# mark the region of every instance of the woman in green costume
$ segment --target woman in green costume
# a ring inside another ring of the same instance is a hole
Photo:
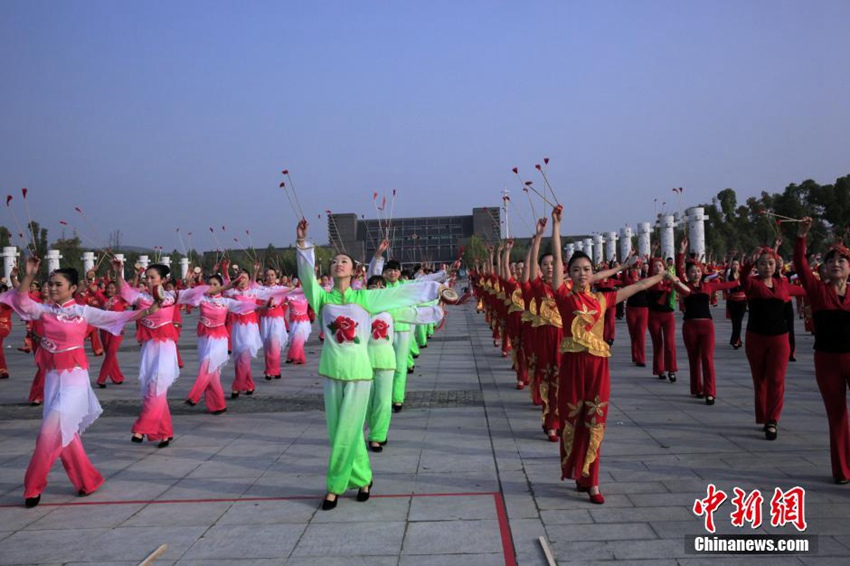
[[[313,246],[306,242],[308,223],[303,219],[297,224],[297,262],[299,278],[308,303],[321,318],[321,324],[326,336],[322,349],[319,366],[319,374],[324,377],[324,400],[329,439],[331,447],[327,475],[327,493],[322,505],[323,511],[336,508],[339,495],[350,489],[358,488],[357,501],[368,501],[372,484],[372,473],[363,432],[373,378],[373,372],[367,348],[371,331],[370,315],[397,308],[415,305],[437,299],[442,286],[434,282],[414,283],[387,289],[357,290],[350,288],[355,266],[352,258],[346,254],[337,254],[331,261],[329,270],[335,284],[329,292],[323,289],[316,280],[314,268],[315,262]]]

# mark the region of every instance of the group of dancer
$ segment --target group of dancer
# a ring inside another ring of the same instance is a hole
[[[512,240],[491,250],[490,259],[470,273],[471,283],[503,358],[511,355],[518,390],[530,386],[532,403],[541,407],[542,428],[548,439],[560,445],[562,479],[575,479],[577,491],[588,493],[593,504],[605,502],[598,485],[599,460],[610,396],[609,358],[615,337],[616,304],[626,301],[625,314],[630,335],[632,363],[645,368],[645,336],[648,329],[653,345],[652,374],[673,384],[676,380],[675,309],[683,310],[682,334],[689,361],[691,395],[710,406],[717,401],[717,385],[714,365],[715,331],[710,308],[719,292],[727,294],[727,312],[734,328],[729,344],[737,350],[743,343],[753,379],[755,418],[767,440],[776,440],[784,401],[785,377],[789,360],[794,362],[792,297],[803,297],[813,320],[815,340],[815,371],[829,419],[833,479],[842,484],[850,481],[850,430],[845,395],[850,382],[850,301],[845,301],[850,251],[838,243],[831,247],[819,269],[813,270],[806,257],[805,241],[812,219],[802,219],[794,253],[795,281],[783,276],[776,248],[761,248],[742,260],[729,256],[727,269],[706,265],[688,252],[688,238],[683,238],[672,266],[659,257],[637,258],[632,255],[619,265],[595,271],[592,261],[584,252],[574,252],[564,270],[560,241],[561,206],[552,211],[551,251],[540,255],[540,244],[548,219],[540,219],[524,260],[511,262]],[[744,342],[741,338],[742,319],[748,309],[749,315]]]
[[[174,436],[167,395],[182,366],[177,346],[181,308],[198,308],[198,375],[185,403],[194,407],[203,395],[208,411],[218,416],[227,410],[220,374],[232,353],[236,365],[231,398],[255,393],[250,364],[261,348],[265,351],[265,380],[280,379],[281,350],[294,335],[300,340],[289,351],[288,362],[305,363],[304,345],[311,330],[311,313],[317,313],[325,336],[318,371],[325,379],[325,404],[331,448],[323,509],[335,508],[338,496],[351,488],[358,488],[358,501],[368,500],[372,480],[367,449],[380,453],[386,444],[392,414],[403,408],[406,378],[417,355],[444,316],[439,294],[447,272],[422,273],[412,282],[396,260],[382,260],[390,242],[382,242],[369,267],[369,279],[348,254],[335,255],[330,266],[331,279],[317,280],[312,248],[306,242],[307,222],[298,224],[297,286],[281,285],[276,272],[269,268],[259,284],[257,264],[252,275],[243,269],[232,280],[219,273],[208,275],[202,285],[194,276],[176,285],[166,265],[152,264],[131,282],[123,280],[124,264],[113,260],[113,278],[100,290],[92,273],[83,284],[74,268],[53,271],[44,286],[47,295],[34,297],[30,289],[42,265],[37,257],[27,258],[24,278],[15,288],[0,295],[0,303],[8,313],[15,312],[32,327],[33,346],[42,391],[35,396],[44,403],[43,420],[25,477],[24,496],[26,508],[38,505],[52,464],[59,457],[79,495],[88,495],[102,486],[103,478],[87,457],[79,436],[103,413],[90,382],[84,340],[100,331],[105,357],[96,385],[124,382],[117,358],[125,324],[136,321],[136,338],[140,345],[139,378],[142,400],[140,415],[132,426],[131,442],[153,441],[160,449],[169,446]],[[284,317],[288,309],[290,316],[289,332]],[[219,266],[226,275],[229,269],[225,261]]]

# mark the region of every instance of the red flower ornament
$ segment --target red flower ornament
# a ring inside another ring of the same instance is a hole
[[[388,332],[389,326],[384,320],[377,319],[372,322],[371,328],[372,338],[376,340],[382,339],[389,340]]]
[[[360,339],[356,335],[356,329],[358,325],[355,321],[347,317],[340,315],[327,326],[334,335],[337,342],[341,344],[345,342],[353,342],[359,345]]]

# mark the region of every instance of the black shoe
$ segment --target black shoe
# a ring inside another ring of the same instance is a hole
[[[232,391],[230,399],[235,399],[239,397],[239,392],[233,392]]]
[[[335,499],[329,501],[326,496],[322,503],[321,509],[324,511],[331,510],[337,507],[338,500],[338,496],[335,496]]]
[[[107,388],[107,385],[104,383],[99,383],[97,384],[100,389],[104,389]]]
[[[264,375],[265,379],[265,380],[270,381],[273,379],[273,376],[269,375]]]
[[[708,405],[714,405],[715,403],[715,398],[709,395],[705,397],[705,404]]]
[[[255,390],[249,390],[251,391],[247,391],[244,393],[248,396],[249,396],[253,395],[254,391]]]
[[[419,354],[411,356],[414,358],[412,359],[418,359],[419,355]]]
[[[227,411],[227,408],[225,408],[220,410],[214,411],[211,412],[212,415],[220,415]]]
[[[771,421],[765,425],[765,438],[768,440],[775,440],[777,437],[777,424]]]
[[[646,365],[647,364],[638,362],[636,363],[637,367],[646,367]]]
[[[675,373],[673,372],[668,372],[668,374],[667,376],[670,382],[672,383],[676,382],[676,380],[677,378]]]
[[[414,368],[408,368],[407,372],[408,374],[412,374],[414,372]]]
[[[403,408],[403,404],[393,404],[392,407],[393,412],[395,413],[399,413],[401,412]]]
[[[37,506],[39,504],[40,500],[40,494],[34,497],[26,498],[25,499],[25,507],[28,508],[33,508]]]
[[[144,439],[144,436],[137,437],[135,435],[131,437],[131,442],[136,443],[142,443]]]
[[[293,362],[293,360],[292,359],[288,359],[284,362],[287,364],[292,364]]]
[[[667,377],[664,373],[660,373],[657,377],[661,380],[666,380],[667,378]]]
[[[162,441],[157,445],[157,448],[164,448],[169,446],[171,441],[173,440],[173,437],[169,437],[169,438]]]
[[[368,446],[369,450],[376,453],[379,453],[383,451],[383,446],[379,443],[375,441],[369,441]]]
[[[359,502],[363,502],[367,501],[370,497],[370,492],[373,482],[370,482],[370,484],[364,488],[360,488],[355,499]],[[369,489],[369,491],[364,491],[364,489]]]
[[[86,497],[90,495],[92,493],[87,492],[83,489],[79,489],[81,490],[78,490],[78,496],[81,497]]]
[[[378,443],[382,446],[386,446],[388,443],[388,439],[386,439],[382,442],[380,442]]]
[[[849,483],[850,483],[850,480],[846,479],[842,479],[836,478],[834,480],[836,484],[841,485],[845,485]]]
[[[791,362],[795,362],[797,361],[795,357],[794,356],[790,356],[788,361]]]
[[[187,405],[193,407],[197,405],[198,404],[190,399],[186,399],[183,403]]]
[[[614,340],[612,339],[604,341],[610,346],[612,346],[614,342]]]
[[[701,393],[699,393],[694,396],[698,399],[703,399],[705,396]]]
[[[421,345],[420,348],[421,349],[427,348],[428,346],[426,343],[425,345]]]
[[[282,378],[281,374],[273,375],[274,379],[278,379],[278,380]]]
[[[39,401],[33,401],[30,405],[30,406],[34,406],[33,407],[42,405],[43,402]]]

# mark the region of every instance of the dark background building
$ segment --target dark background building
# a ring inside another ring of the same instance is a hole
[[[387,237],[390,241],[389,258],[397,259],[407,266],[422,262],[451,263],[459,257],[460,247],[466,245],[473,234],[477,235],[486,242],[497,243],[501,235],[501,211],[499,207],[475,207],[470,215],[400,218],[395,218],[390,221],[374,219],[359,219],[355,213],[328,214],[328,234],[331,247],[349,254],[359,261],[368,261],[373,255],[381,240]]]

